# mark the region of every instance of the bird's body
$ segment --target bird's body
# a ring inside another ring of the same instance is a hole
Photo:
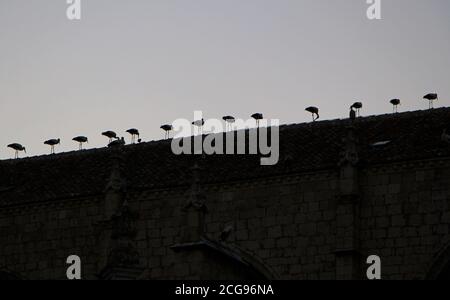
[[[19,156],[18,152],[23,151],[26,153],[26,148],[20,144],[16,143],[12,143],[14,144],[9,144],[7,147],[12,149],[15,150],[15,158],[17,159]]]
[[[225,122],[229,123],[233,123],[237,120],[232,116],[224,116],[223,119]]]
[[[262,113],[256,113],[251,116],[251,117],[256,120],[256,124],[258,128],[259,127],[260,121],[263,120],[264,117]]]
[[[438,94],[436,93],[430,93],[426,95],[423,98],[424,100],[428,100],[429,102],[429,109],[433,109],[433,102],[437,100],[438,100]]]
[[[390,102],[393,106],[393,113],[397,113],[398,111],[398,106],[401,105],[401,100],[399,99],[393,99],[391,100],[390,101]]]
[[[117,139],[117,134],[113,131],[106,131],[102,133],[102,135],[107,137],[109,138],[109,142],[111,143],[113,139]]]
[[[60,139],[51,139],[44,142],[45,145],[55,146],[59,144],[60,144]]]
[[[226,128],[227,132],[230,128],[231,131],[233,125],[232,124],[236,122],[236,119],[232,116],[224,116],[223,119],[226,123]]]
[[[356,115],[359,116],[360,116],[360,110],[361,110],[363,106],[362,102],[355,102],[351,107],[351,109],[355,109],[356,111]]]
[[[138,129],[133,128],[126,131],[126,132],[130,134],[132,136],[131,141],[134,144],[136,141],[136,136],[139,139],[140,134]]]
[[[163,125],[159,128],[165,131],[165,139],[169,139],[170,137],[170,131],[174,130],[173,129],[173,126],[169,124],[165,124],[167,125]]]
[[[55,154],[55,146],[60,144],[60,140],[59,138],[57,139],[51,139],[44,142],[45,145],[49,145],[51,148],[51,154]]]
[[[203,126],[205,123],[204,119],[200,119],[202,120],[199,120],[192,122],[192,125],[199,127]]]
[[[126,144],[125,141],[124,137],[119,138],[121,139],[117,138],[117,139],[113,141],[108,144],[108,147],[113,147],[124,146]]]
[[[192,122],[192,126],[193,125],[199,128],[200,135],[201,134],[203,134],[203,127],[205,123],[205,120],[202,118],[201,120],[197,120]]]
[[[72,140],[79,143],[79,150],[82,150],[83,148],[83,143],[88,143],[88,138],[84,136],[78,136],[72,139]]]
[[[311,113],[312,115],[313,122],[320,118],[319,113],[319,108],[312,106],[310,107],[308,107],[305,109],[306,111]]]

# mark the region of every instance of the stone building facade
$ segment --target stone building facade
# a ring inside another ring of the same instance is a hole
[[[280,162],[275,166],[259,166],[259,156],[175,156],[170,149],[170,141],[160,141],[107,149],[98,149],[0,162],[0,279],[66,279],[67,256],[78,255],[82,260],[82,279],[365,279],[368,255],[378,255],[382,260],[382,279],[450,279],[450,146],[443,131],[450,126],[450,108],[432,110],[304,124],[280,126]]]

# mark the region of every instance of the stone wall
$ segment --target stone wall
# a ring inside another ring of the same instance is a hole
[[[253,278],[257,274],[280,279],[313,279],[364,278],[367,255],[380,255],[382,262],[382,275],[384,279],[421,279],[426,277],[438,252],[449,244],[450,204],[450,161],[429,161],[362,168],[358,171],[358,193],[348,204],[343,200],[339,169],[256,181],[201,187],[205,197],[204,227],[198,228],[211,244],[199,245],[191,249],[192,245],[183,245],[183,231],[192,224],[184,209],[190,189],[127,191],[122,200],[126,199],[131,210],[136,213],[136,234],[132,236],[133,245],[139,254],[140,279],[214,279]],[[83,279],[97,279],[108,262],[108,255],[111,250],[111,214],[106,212],[105,199],[111,199],[104,195],[87,199],[57,199],[30,206],[0,208],[0,271],[7,271],[27,279],[66,279],[66,258],[73,254],[81,256]],[[353,228],[352,235],[357,242],[341,243],[345,228]]]

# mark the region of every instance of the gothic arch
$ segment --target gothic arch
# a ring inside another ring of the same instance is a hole
[[[209,253],[214,253],[221,256],[232,265],[239,267],[244,273],[251,277],[246,279],[275,280],[279,278],[277,274],[269,267],[253,255],[237,247],[232,248],[225,244],[218,241],[205,238],[202,238],[200,241],[192,243],[178,244],[171,247],[175,252],[188,252],[197,249],[201,249]]]

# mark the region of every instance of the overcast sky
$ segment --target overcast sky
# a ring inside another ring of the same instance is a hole
[[[421,97],[427,92],[439,92],[440,99],[436,106],[450,106],[450,0],[382,0],[382,21],[369,21],[366,16],[367,0],[82,0],[82,20],[74,22],[66,18],[66,0],[0,0],[0,158],[12,158],[13,152],[5,146],[15,141],[26,145],[30,156],[49,152],[43,141],[50,138],[62,138],[62,144],[58,151],[74,150],[78,146],[70,140],[79,134],[90,137],[89,147],[103,147],[108,141],[99,134],[105,130],[114,130],[128,138],[124,131],[131,127],[140,128],[144,141],[161,139],[164,135],[159,126],[179,118],[193,119],[193,110],[203,110],[206,119],[230,114],[244,119],[254,112],[263,112],[267,118],[279,118],[281,123],[297,123],[311,120],[304,108],[311,105],[320,106],[322,119],[347,118],[349,105],[356,100],[364,101],[363,115],[389,113],[392,109],[388,101],[393,98],[402,98],[401,111],[423,109],[429,106]]]

